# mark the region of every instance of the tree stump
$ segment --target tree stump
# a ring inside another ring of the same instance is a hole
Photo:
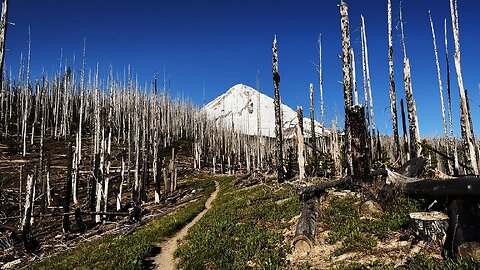
[[[409,229],[414,235],[417,240],[421,240],[426,242],[430,244],[436,245],[441,248],[446,240],[448,226],[449,224],[449,219],[447,215],[440,212],[433,211],[431,212],[415,212],[409,214]]]

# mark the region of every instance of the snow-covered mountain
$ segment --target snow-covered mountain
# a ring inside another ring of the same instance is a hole
[[[274,99],[244,84],[237,84],[232,87],[225,93],[221,95],[209,103],[202,109],[206,111],[208,116],[218,121],[223,121],[224,124],[232,126],[236,130],[251,135],[257,135],[258,131],[257,127],[258,119],[260,117],[260,131],[263,136],[275,137],[275,124]],[[284,135],[286,138],[290,137],[294,134],[297,123],[298,123],[296,111],[282,103],[281,107],[283,118],[282,117]],[[310,119],[303,118],[305,136],[310,138]],[[323,132],[330,132],[323,128],[319,122],[315,121],[315,131],[317,135]]]

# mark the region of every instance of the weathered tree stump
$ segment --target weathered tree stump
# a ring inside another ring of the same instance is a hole
[[[449,226],[449,219],[447,215],[440,212],[433,211],[431,212],[415,212],[409,214],[409,229],[413,234],[417,240],[424,241],[440,248],[442,247],[446,239],[448,226]]]
[[[303,206],[302,213],[297,224],[294,240],[293,238],[293,245],[296,251],[303,252],[308,252],[313,246],[316,242],[316,238],[315,234],[316,230],[316,222],[319,215],[318,201],[318,197],[313,197],[306,201]]]

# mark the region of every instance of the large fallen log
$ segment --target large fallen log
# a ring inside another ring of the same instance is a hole
[[[443,199],[470,199],[477,200],[480,196],[480,178],[476,177],[461,177],[444,180],[432,179],[423,179],[409,178],[397,173],[389,171],[386,183],[398,186],[402,193],[410,197],[418,198]]]
[[[347,176],[337,180],[320,183],[320,184],[301,187],[298,192],[300,196],[303,201],[307,201],[314,196],[317,197],[321,196],[325,191],[326,189],[334,187],[338,187],[342,186],[349,185],[352,183],[352,178],[351,176]]]
[[[318,198],[316,197],[312,197],[307,201],[303,205],[302,213],[298,221],[294,239],[293,240],[293,244],[296,251],[304,252],[308,252],[313,246],[316,242],[316,238],[315,234],[316,228],[316,222],[319,215]]]

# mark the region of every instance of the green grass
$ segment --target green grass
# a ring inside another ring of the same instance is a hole
[[[373,249],[377,244],[379,240],[385,239],[390,235],[392,231],[400,230],[406,226],[408,221],[408,214],[418,210],[418,205],[414,200],[403,198],[399,198],[393,207],[388,211],[378,214],[373,215],[371,219],[361,219],[360,203],[358,197],[349,196],[342,198],[334,198],[323,212],[322,219],[323,223],[331,230],[328,241],[331,245],[341,240],[341,246],[335,250],[334,255],[336,256],[353,251],[365,251]]]
[[[292,187],[283,184],[280,188],[261,185],[246,189],[242,189],[232,185],[232,177],[221,181],[221,190],[211,209],[189,232],[183,245],[176,251],[175,255],[180,258],[179,269],[283,269],[287,266],[286,257],[291,248],[290,244],[286,242],[280,230],[292,225],[288,223],[292,217],[300,213],[301,205]],[[281,203],[276,203],[284,199],[289,199]]]
[[[174,213],[160,218],[150,223],[131,234],[126,236],[108,236],[80,246],[74,249],[54,256],[34,265],[27,267],[27,269],[115,269],[120,270],[143,269],[144,260],[150,253],[153,244],[163,239],[172,235],[190,221],[203,210],[206,200],[215,189],[215,185],[213,181],[209,180],[201,180],[194,185],[194,189],[203,188],[205,191],[205,196],[201,199]]]

